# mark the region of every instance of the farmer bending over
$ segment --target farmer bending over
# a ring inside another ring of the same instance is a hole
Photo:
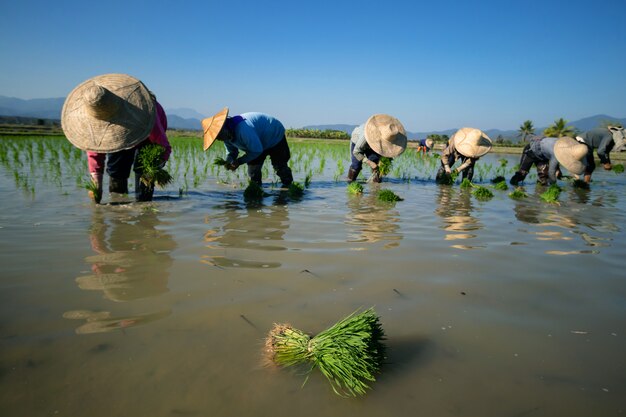
[[[166,135],[167,119],[163,109],[154,96],[140,80],[125,74],[106,74],[91,78],[75,88],[67,97],[62,110],[62,127],[67,138],[77,147],[87,151],[89,172],[98,192],[89,191],[90,195],[98,204],[102,195],[102,186],[105,167],[110,178],[109,185],[109,193],[128,194],[128,179],[134,164],[135,178],[135,191],[137,201],[152,201],[153,188],[145,186],[140,180],[142,169],[136,161],[140,148],[152,142],[163,146],[162,165],[167,161],[171,152],[171,147]]]
[[[511,185],[517,186],[528,174],[531,167],[535,165],[537,170],[538,182],[543,185],[547,185],[556,183],[557,179],[561,177],[560,164],[574,175],[581,175],[585,169],[585,165],[584,160],[587,154],[587,147],[583,144],[569,137],[556,138],[552,137],[539,137],[535,136],[525,147],[521,157],[519,169],[510,180]]]
[[[268,155],[276,173],[281,180],[284,187],[288,187],[293,181],[292,171],[288,165],[290,157],[290,150],[285,135],[285,128],[280,121],[268,115],[256,112],[244,113],[233,117],[228,116],[228,107],[213,116],[202,120],[204,135],[204,150],[206,151],[216,140],[223,141],[227,151],[226,163],[225,168],[235,171],[241,164],[248,164],[248,173],[250,181],[262,185],[262,166]],[[239,157],[239,151],[246,153]]]
[[[483,156],[491,150],[492,142],[488,136],[479,129],[466,127],[458,130],[450,139],[441,156],[441,166],[436,175],[436,181],[445,183],[446,178],[452,174],[452,167],[457,160],[461,160],[462,164],[454,170],[457,173],[462,173],[462,179],[467,178],[470,182],[473,177],[475,163]]]
[[[397,119],[389,115],[383,114],[375,114],[368,119],[365,123],[355,128],[352,132],[350,148],[351,154],[351,164],[347,176],[349,183],[356,180],[362,168],[363,162],[367,163],[373,172],[372,181],[381,183],[382,179],[378,166],[381,157],[394,158],[403,153],[407,145],[407,139],[406,132],[401,122]]]
[[[609,126],[608,127],[598,128],[587,131],[576,137],[576,140],[587,145],[588,151],[586,158],[587,163],[584,174],[584,179],[588,184],[591,180],[591,176],[596,166],[593,153],[594,148],[597,149],[597,154],[605,170],[612,170],[612,165],[610,159],[610,153],[612,149],[617,152],[621,151],[626,144],[626,139],[623,127]]]

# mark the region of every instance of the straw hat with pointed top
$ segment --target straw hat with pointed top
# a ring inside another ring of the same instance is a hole
[[[124,74],[105,74],[86,80],[69,93],[63,105],[61,121],[64,134],[73,145],[83,150],[107,153],[131,148],[143,141],[148,137],[154,125],[156,114],[155,104],[150,92],[142,82],[131,76]]]
[[[397,119],[389,115],[383,114],[375,114],[368,119],[364,127],[364,135],[367,142],[373,151],[384,157],[393,158],[398,156],[403,153],[407,145],[407,137],[406,132],[401,122]]]
[[[434,145],[434,140],[429,138],[428,137],[425,141],[425,144],[428,149],[432,149]]]
[[[214,143],[226,120],[229,111],[228,107],[226,107],[213,116],[202,120],[203,136],[204,143],[203,147],[205,151]]]
[[[556,141],[554,147],[554,154],[560,165],[567,169],[571,174],[580,175],[584,172],[585,164],[583,161],[588,153],[588,146],[570,137],[562,137]]]
[[[462,155],[469,158],[478,158],[488,153],[492,147],[492,141],[485,133],[478,129],[474,128],[465,127],[460,129],[452,136],[451,140],[453,140],[455,149]]]

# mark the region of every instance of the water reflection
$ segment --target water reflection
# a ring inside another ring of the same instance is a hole
[[[349,209],[345,222],[349,226],[347,242],[362,243],[369,243],[384,242],[383,248],[388,249],[393,248],[398,246],[403,237],[400,231],[400,214],[394,205],[386,204],[379,204],[375,193],[361,196],[353,196],[348,198],[347,205]]]
[[[102,209],[95,210],[89,236],[92,250],[96,254],[85,257],[86,262],[90,265],[91,273],[77,277],[76,281],[80,289],[91,291],[101,291],[106,299],[116,302],[129,302],[159,295],[168,292],[169,271],[173,262],[170,252],[176,248],[176,243],[171,235],[157,228],[160,222],[156,213],[148,211],[139,213],[122,213]],[[145,323],[169,315],[169,310],[121,317],[115,317],[108,311],[93,312],[88,310],[67,311],[63,317],[70,319],[84,319],[87,323],[76,329],[77,333],[85,333],[102,332],[129,327]]]
[[[205,218],[205,223],[216,226],[210,228],[204,235],[204,240],[210,253],[202,256],[201,262],[220,268],[232,267],[237,268],[276,268],[282,265],[277,262],[267,260],[268,252],[283,251],[287,248],[281,243],[289,227],[288,205],[284,204],[285,200],[278,196],[273,205],[251,204],[242,205],[238,203],[232,202],[219,206],[216,211],[220,214]]]
[[[484,227],[479,220],[472,216],[473,207],[471,195],[471,191],[467,189],[458,189],[454,187],[444,186],[438,187],[436,214],[442,218],[443,222],[442,228],[446,231],[445,240],[454,241],[463,241],[476,238],[477,236],[476,232]],[[485,247],[483,246],[454,243],[449,246],[459,249],[475,249]]]

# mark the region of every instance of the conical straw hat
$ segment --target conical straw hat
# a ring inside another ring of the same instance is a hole
[[[407,137],[406,132],[401,122],[397,119],[389,115],[383,114],[375,114],[368,119],[364,128],[364,135],[368,144],[374,152],[385,157],[392,158],[396,157],[403,153],[407,145]]]
[[[585,164],[583,161],[588,152],[588,146],[570,137],[562,137],[555,142],[554,149],[554,153],[560,165],[567,169],[571,174],[580,175],[584,172]]]
[[[203,147],[205,151],[214,143],[225,122],[229,111],[228,107],[226,107],[213,116],[202,120],[203,136],[204,143]]]
[[[124,74],[104,74],[87,80],[72,90],[65,100],[62,112],[62,127],[66,137],[73,145],[83,150],[107,153],[131,148],[143,141],[148,137],[154,125],[156,114],[155,105],[150,93],[144,84],[134,77]]]
[[[485,133],[478,129],[474,128],[465,127],[458,130],[453,136],[455,149],[464,156],[470,158],[478,158],[488,153],[492,147],[492,141]]]

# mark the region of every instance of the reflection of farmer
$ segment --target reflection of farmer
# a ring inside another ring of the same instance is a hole
[[[348,180],[351,182],[356,180],[362,168],[363,162],[367,163],[373,172],[372,181],[381,183],[382,179],[378,169],[378,164],[381,157],[394,158],[403,153],[407,145],[407,139],[406,132],[401,122],[397,119],[389,115],[383,114],[375,114],[368,119],[365,123],[355,128],[352,133],[350,146],[351,156],[351,165],[347,174]]]
[[[213,228],[206,233],[204,239],[212,253],[210,256],[203,256],[203,262],[212,265],[221,267],[258,268],[279,267],[280,263],[271,260],[275,252],[287,250],[281,243],[284,239],[284,235],[289,227],[288,207],[284,205],[272,205],[261,208],[239,209],[226,206],[220,213],[210,218],[211,222],[223,222],[223,226]],[[256,255],[265,254],[269,259],[250,259],[251,252]]]
[[[613,149],[617,152],[621,151],[626,144],[624,129],[620,127],[609,126],[605,128],[598,128],[590,130],[579,135],[576,139],[586,144],[588,148],[588,152],[586,156],[586,165],[584,173],[584,178],[585,182],[591,182],[591,175],[595,169],[596,165],[594,159],[593,150],[597,148],[597,155],[605,170],[611,170],[612,166],[610,158],[610,153]]]
[[[489,137],[479,129],[471,128],[466,127],[458,130],[450,139],[441,156],[441,166],[437,173],[436,178],[437,182],[447,182],[444,180],[452,174],[452,167],[457,160],[461,160],[462,164],[454,170],[457,173],[462,173],[462,179],[466,178],[471,181],[473,177],[475,163],[484,155],[491,150],[492,143]]]
[[[417,151],[422,153],[426,153],[430,151],[433,148],[434,144],[434,140],[430,138],[425,138],[427,139],[423,139],[418,142]]]
[[[345,224],[354,227],[354,232],[349,235],[348,242],[362,242],[373,243],[381,241],[386,242],[384,246],[386,248],[397,247],[402,237],[399,224],[399,212],[390,206],[386,207],[382,207],[376,204],[377,200],[376,195],[371,195],[358,198],[350,198],[347,203],[350,211],[346,218]]]
[[[156,229],[159,221],[155,213],[145,212],[129,218],[112,212],[112,217],[107,221],[100,216],[95,220],[90,233],[91,247],[96,254],[85,258],[91,266],[92,274],[79,277],[76,280],[81,289],[102,291],[109,300],[121,302],[155,296],[167,292],[167,284],[169,276],[169,269],[173,262],[170,253],[177,246],[170,234]]]
[[[435,213],[441,217],[443,222],[442,228],[447,232],[445,239],[450,240],[468,239],[476,237],[476,235],[468,232],[473,232],[482,228],[479,220],[471,215],[473,210],[471,194],[468,190],[462,190],[458,191],[450,187],[440,187],[438,191]]]
[[[587,150],[586,146],[569,137],[555,138],[548,138],[534,137],[525,147],[521,157],[519,169],[510,180],[511,184],[516,186],[525,179],[528,174],[531,167],[535,165],[537,170],[538,182],[543,185],[554,184],[561,175],[560,166],[561,165],[574,175],[578,175],[582,174],[584,167],[583,159],[587,155]]]
[[[252,112],[230,117],[228,115],[228,107],[224,109],[212,117],[202,120],[202,125],[204,132],[204,148],[205,152],[216,140],[223,141],[227,151],[226,168],[233,171],[243,164],[248,164],[248,174],[251,181],[261,185],[262,181],[262,167],[265,160],[269,155],[273,167],[276,173],[281,180],[284,187],[289,186],[293,180],[292,172],[288,165],[290,157],[290,150],[285,135],[285,129],[282,123],[273,117],[262,113]],[[245,152],[243,156],[239,156],[240,151]]]
[[[109,192],[128,194],[128,179],[134,161],[136,200],[141,201],[152,201],[153,188],[145,186],[140,180],[143,171],[136,161],[138,150],[150,142],[164,146],[163,165],[167,160],[172,150],[166,135],[167,123],[165,112],[154,96],[141,81],[124,74],[106,74],[89,79],[75,88],[67,97],[62,110],[62,127],[67,138],[77,147],[87,151],[89,170],[92,179],[98,190],[97,194],[89,193],[99,203],[102,193],[102,184],[105,165],[110,178]]]

